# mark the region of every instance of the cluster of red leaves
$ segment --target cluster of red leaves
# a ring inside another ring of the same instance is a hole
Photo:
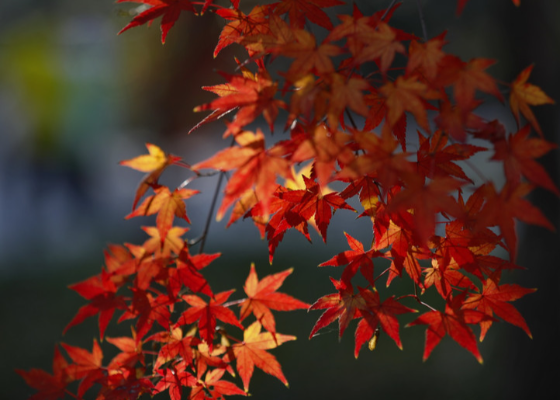
[[[558,188],[535,160],[556,147],[545,139],[530,106],[554,102],[539,88],[527,82],[533,66],[528,67],[504,90],[509,90],[509,106],[519,125],[522,115],[529,123],[510,135],[499,121],[489,121],[476,114],[480,91],[503,101],[496,80],[485,71],[495,62],[481,57],[465,61],[444,51],[445,33],[425,41],[388,24],[398,6],[365,17],[355,5],[352,14],[340,14],[336,25],[322,9],[344,4],[337,0],[282,0],[244,13],[236,0],[228,10],[208,0],[202,3],[187,0],[121,0],[149,4],[123,31],[162,16],[163,41],[182,10],[201,13],[211,8],[226,21],[214,55],[233,43],[245,47],[250,59],[233,74],[222,74],[227,83],[205,88],[219,96],[216,100],[198,107],[194,111],[213,110],[199,126],[236,111],[224,134],[235,138],[235,144],[192,166],[150,144],[148,154],[121,163],[147,174],[139,186],[129,218],[157,214],[155,227],[142,228],[152,237],[141,245],[111,246],[105,254],[105,265],[100,274],[70,287],[90,302],[79,310],[66,329],[98,314],[100,339],[117,309],[123,311],[118,321],[135,320],[131,337],[106,338],[122,351],[104,368],[100,347],[95,340],[92,352],[62,344],[72,363],[56,347],[52,375],[40,370],[18,371],[38,392],[33,399],[58,399],[68,393],[78,399],[95,385],[99,389],[96,399],[135,399],[145,393],[152,394],[168,391],[172,399],[220,399],[227,395],[246,395],[255,366],[288,384],[276,359],[267,351],[296,338],[278,333],[272,310],[324,309],[309,337],[338,319],[340,337],[353,319],[358,319],[355,337],[355,357],[367,341],[371,350],[382,331],[402,349],[397,315],[418,311],[402,304],[410,297],[429,310],[407,325],[426,325],[425,360],[446,333],[482,362],[473,328],[478,326],[481,341],[497,316],[531,334],[527,324],[511,302],[535,290],[501,282],[505,270],[514,269],[517,246],[515,219],[553,229],[552,224],[524,198],[536,185],[560,196]],[[312,306],[277,291],[291,270],[270,275],[259,281],[253,265],[245,286],[246,299],[228,301],[233,291],[214,293],[201,271],[220,255],[192,254],[188,242],[182,238],[188,229],[173,225],[176,216],[190,223],[184,201],[198,192],[182,187],[172,190],[157,181],[169,165],[186,167],[199,179],[203,168],[231,172],[218,213],[219,220],[232,208],[228,225],[243,217],[251,219],[268,242],[270,261],[288,229],[294,228],[310,240],[309,225],[315,228],[325,242],[334,211],[342,209],[354,212],[352,199],[364,209],[358,216],[371,221],[373,239],[369,248],[345,233],[350,249],[335,256],[319,266],[344,267],[339,280],[331,278],[336,292],[321,297]],[[475,183],[471,157],[485,151],[492,151],[491,162],[502,162],[507,184],[497,190],[492,182]],[[281,110],[285,110],[290,137],[267,146],[264,133],[247,131],[245,127],[262,115],[272,131]],[[412,295],[381,300],[375,286],[383,275],[388,287],[396,277],[409,276],[416,289]],[[266,66],[278,56],[291,60],[280,91]],[[439,310],[421,300],[426,290],[436,290],[445,305]],[[330,31],[321,44],[306,27],[306,20]],[[223,379],[225,372],[234,377],[233,363],[245,390]],[[494,255],[498,247],[509,253],[509,261]],[[407,126],[416,122],[418,134],[407,136]],[[80,381],[76,396],[68,391],[69,383]],[[367,286],[355,288],[358,270]],[[336,181],[346,188],[334,192],[328,185]],[[256,320],[246,328],[242,323],[252,314]],[[235,328],[244,331],[242,340],[231,334]],[[295,167],[306,162],[307,168],[295,174]],[[391,264],[379,272],[378,262]],[[239,318],[230,308],[240,306]],[[136,206],[150,189],[154,192]],[[459,0],[459,12],[467,2]],[[218,320],[229,328],[217,327]],[[148,342],[154,350],[143,349]]]

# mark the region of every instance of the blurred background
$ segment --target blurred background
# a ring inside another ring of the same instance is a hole
[[[12,369],[42,368],[52,372],[53,346],[61,341],[91,349],[92,334],[97,331],[95,318],[60,335],[84,300],[66,287],[100,272],[107,243],[142,243],[146,238],[140,227],[154,222],[141,218],[125,221],[141,174],[118,165],[118,161],[145,153],[144,143],[151,142],[191,163],[201,161],[223,146],[221,122],[205,126],[187,137],[187,133],[204,115],[192,113],[192,108],[215,97],[199,87],[223,82],[215,71],[234,71],[234,56],[245,57],[237,47],[231,45],[213,61],[212,52],[224,22],[210,13],[200,17],[182,14],[162,47],[158,21],[150,28],[141,26],[116,37],[116,33],[131,20],[134,4],[115,4],[111,1],[29,0],[3,0],[0,4],[0,244],[0,390],[3,398],[26,399],[34,393]],[[540,228],[519,225],[520,245],[518,264],[528,269],[510,274],[511,281],[539,290],[514,304],[525,317],[535,339],[529,339],[520,328],[496,322],[479,348],[486,362],[482,365],[447,336],[423,364],[424,327],[401,329],[405,351],[400,351],[383,333],[375,351],[363,350],[358,360],[353,358],[353,323],[339,344],[336,324],[309,341],[307,337],[320,313],[300,311],[277,316],[278,331],[300,338],[273,352],[282,364],[291,389],[258,370],[250,389],[255,399],[424,398],[466,399],[535,398],[559,394],[560,280],[559,236]],[[470,0],[461,18],[455,17],[455,1],[422,0],[429,37],[448,29],[446,50],[468,60],[474,56],[499,59],[489,72],[500,81],[511,82],[523,68],[535,63],[530,81],[543,88],[552,99],[560,100],[560,42],[560,3],[523,1],[518,9],[508,0]],[[216,291],[238,288],[237,299],[253,261],[260,277],[292,267],[296,269],[281,289],[309,303],[334,290],[327,276],[339,277],[340,272],[315,266],[347,248],[342,229],[365,242],[372,240],[368,222],[359,220],[349,225],[344,209],[334,216],[326,246],[316,234],[312,244],[291,231],[279,246],[273,265],[268,265],[267,246],[250,222],[238,223],[225,231],[225,223],[213,223],[205,252],[223,252],[223,257],[207,268],[208,278]],[[190,238],[201,233],[216,178],[195,181],[192,186],[204,192],[188,201],[187,210],[192,221]],[[560,141],[560,117],[556,105],[534,108],[547,140]],[[415,1],[404,2],[393,18],[393,26],[422,35]],[[534,190],[531,199],[558,228],[560,219],[558,198],[543,190]],[[496,102],[483,108],[485,118],[502,120],[511,132],[517,128],[506,106]],[[555,182],[559,182],[558,150],[540,159]],[[365,14],[387,7],[389,0],[356,2]],[[164,183],[176,186],[188,177],[182,169],[164,174]],[[115,337],[128,332],[113,321],[106,334]],[[408,282],[395,282],[390,289],[409,293]],[[105,363],[111,358],[112,346],[104,343]],[[243,0],[246,13],[258,2]],[[347,6],[330,11],[341,13],[351,9]],[[403,317],[403,325],[414,317]],[[381,289],[382,298],[390,295]]]

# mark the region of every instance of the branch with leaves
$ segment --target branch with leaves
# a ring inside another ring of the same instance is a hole
[[[560,191],[536,159],[557,147],[546,140],[531,107],[554,102],[540,88],[528,82],[533,65],[501,89],[487,70],[495,61],[479,57],[466,61],[445,51],[445,32],[429,39],[419,3],[424,39],[390,25],[399,3],[365,16],[355,3],[351,14],[338,13],[334,22],[324,10],[345,4],[337,0],[284,0],[246,10],[233,0],[230,7],[186,0],[122,0],[146,5],[121,32],[161,17],[162,43],[181,12],[212,12],[225,23],[213,55],[233,44],[244,48],[248,56],[235,71],[221,74],[225,83],[203,87],[219,97],[194,109],[198,112],[211,111],[196,127],[222,119],[226,124],[223,137],[232,136],[232,144],[207,159],[191,165],[149,143],[148,153],[120,163],[146,174],[134,196],[132,211],[126,218],[156,215],[156,226],[142,228],[150,236],[142,245],[109,245],[101,273],[70,287],[87,300],[64,331],[97,315],[100,341],[118,309],[118,322],[131,321],[131,337],[105,338],[121,352],[103,367],[101,346],[94,339],[92,351],[61,344],[71,362],[56,347],[52,375],[41,370],[17,371],[37,392],[32,399],[81,398],[95,387],[97,399],[134,399],[167,391],[172,399],[220,399],[230,395],[247,395],[255,366],[288,385],[280,365],[269,351],[296,337],[277,332],[274,311],[323,310],[309,337],[338,320],[340,338],[356,318],[355,358],[365,343],[373,350],[380,334],[387,334],[401,350],[399,315],[419,311],[404,304],[409,301],[424,312],[407,326],[426,325],[425,361],[446,333],[482,363],[474,332],[479,328],[482,341],[493,323],[500,319],[519,327],[531,336],[530,328],[511,302],[536,290],[502,282],[502,276],[514,268],[518,245],[515,220],[554,230],[551,222],[525,198],[537,186],[560,196]],[[349,249],[318,265],[342,269],[339,279],[331,278],[335,291],[310,304],[278,291],[292,269],[259,278],[252,264],[242,298],[231,300],[233,289],[215,294],[202,271],[221,255],[203,253],[209,222],[200,238],[185,240],[188,228],[176,225],[179,219],[190,225],[185,201],[199,192],[186,188],[191,181],[220,173],[209,212],[210,221],[226,171],[229,176],[217,214],[218,220],[230,213],[228,225],[249,217],[268,244],[270,264],[287,231],[294,228],[310,241],[310,225],[325,241],[335,211],[371,221],[372,242],[366,245],[345,232]],[[519,129],[509,135],[500,121],[484,119],[476,109],[491,96],[503,102],[502,90],[509,91],[509,105]],[[474,167],[473,155],[491,151],[490,161],[502,164],[506,183],[499,189]],[[396,278],[411,279],[415,293],[381,299],[376,288],[382,278],[388,288]],[[289,136],[269,144],[262,130],[249,131],[246,126],[263,117],[271,133],[285,114],[284,125]],[[158,182],[167,167],[185,168],[191,176],[174,190]],[[280,57],[291,61],[287,69],[273,76],[268,66]],[[444,305],[441,309],[423,300],[427,291],[437,292]],[[337,192],[328,185],[339,181],[346,188]],[[326,38],[319,44],[315,32],[327,30]],[[79,380],[77,393],[70,392],[67,385]],[[457,10],[460,14],[468,1],[458,0]],[[496,256],[498,248],[510,254],[507,259]],[[243,388],[232,382],[237,373]],[[379,262],[391,264],[380,272]],[[198,254],[191,253],[198,243]],[[364,288],[356,283],[363,278]]]

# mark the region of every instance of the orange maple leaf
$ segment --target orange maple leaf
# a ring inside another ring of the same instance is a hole
[[[270,150],[265,149],[264,135],[260,129],[255,133],[243,131],[234,138],[241,147],[233,147],[222,151],[205,161],[196,164],[192,168],[196,170],[211,168],[227,171],[237,169],[230,179],[225,189],[225,196],[218,211],[217,219],[220,220],[230,205],[243,196],[245,192],[254,189],[257,197],[261,203],[264,210],[263,214],[267,215],[272,196],[277,187],[276,174],[286,178],[293,178],[288,160],[282,157],[285,150],[280,146],[273,146]]]
[[[172,226],[175,215],[176,217],[183,218],[187,223],[191,223],[186,212],[186,207],[183,200],[187,199],[200,192],[198,190],[186,189],[176,189],[172,192],[164,185],[154,189],[155,194],[146,198],[142,204],[135,210],[124,218],[128,219],[139,216],[146,216],[158,213],[156,220],[156,224],[158,229],[161,242],[163,246],[168,233]]]
[[[360,49],[359,53],[355,57],[354,63],[360,64],[377,59],[379,60],[379,68],[382,73],[385,74],[391,65],[396,53],[405,53],[405,47],[397,38],[397,32],[387,24],[383,22],[380,22],[372,33],[367,36],[366,46]]]
[[[155,145],[148,143],[146,143],[149,153],[148,155],[142,155],[129,160],[122,161],[118,164],[143,172],[148,173],[142,180],[136,192],[132,208],[134,210],[138,202],[150,187],[154,187],[163,171],[170,165],[178,165],[184,167],[190,168],[189,165],[182,162],[180,157],[165,153],[162,149]]]
[[[296,81],[310,71],[318,75],[326,74],[334,72],[334,67],[330,57],[338,56],[343,51],[337,46],[324,43],[318,46],[316,44],[315,36],[304,30],[297,30],[293,32],[294,39],[290,42],[277,47],[273,52],[287,57],[295,58],[290,67],[286,75],[290,81]]]
[[[266,373],[276,377],[288,387],[288,382],[283,373],[280,365],[274,356],[266,351],[277,347],[286,341],[296,340],[295,336],[281,334],[277,333],[274,335],[269,332],[261,333],[261,324],[257,320],[244,330],[243,342],[235,344],[231,347],[233,354],[228,353],[224,359],[227,363],[236,360],[236,368],[243,382],[245,392],[248,392],[250,380],[253,374],[255,366]]]
[[[392,128],[401,117],[406,110],[412,113],[421,127],[425,130],[429,132],[430,130],[427,117],[426,108],[426,102],[421,99],[435,99],[439,97],[437,93],[428,90],[427,85],[421,82],[415,77],[405,78],[399,76],[395,82],[388,82],[378,90],[379,92],[387,98],[386,105],[388,109],[387,119]]]
[[[436,37],[435,37],[424,43],[421,43],[415,40],[411,41],[409,48],[409,58],[407,66],[407,74],[409,75],[416,70],[420,71],[424,76],[430,80],[434,80],[436,77],[439,70],[439,65],[445,54],[441,49],[447,42],[444,39],[447,32],[444,32]]]
[[[267,276],[259,282],[255,269],[255,265],[251,263],[251,269],[245,284],[244,289],[248,298],[238,305],[241,307],[239,320],[242,321],[252,312],[257,319],[267,331],[271,332],[275,337],[276,333],[276,327],[274,318],[271,309],[279,311],[289,311],[299,309],[307,309],[310,305],[285,294],[276,291],[283,283],[286,277],[292,273],[293,268],[286,270],[282,272]]]
[[[242,76],[222,73],[229,83],[212,86],[204,86],[203,89],[219,95],[221,97],[211,102],[194,108],[194,112],[209,110],[215,111],[196,126],[215,120],[237,108],[239,109],[232,123],[229,124],[224,137],[237,133],[245,126],[253,121],[262,114],[269,125],[271,131],[273,131],[275,121],[279,108],[286,108],[285,103],[281,100],[274,99],[277,89],[277,83],[272,81],[267,71],[263,69],[254,75],[247,68],[242,68]]]
[[[554,100],[547,96],[538,86],[528,83],[527,82],[534,66],[530,65],[519,74],[517,78],[513,81],[509,101],[510,107],[515,117],[518,124],[519,124],[519,113],[521,112],[534,128],[542,137],[543,134],[535,116],[529,106],[531,105],[554,104]]]

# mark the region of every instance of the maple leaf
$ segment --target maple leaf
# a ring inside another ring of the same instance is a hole
[[[333,45],[323,43],[317,47],[315,37],[305,30],[296,30],[293,34],[295,40],[277,47],[273,52],[281,55],[295,59],[291,64],[287,74],[288,79],[292,81],[296,81],[309,72],[319,75],[326,74],[334,72],[334,67],[330,57],[333,57],[341,54],[341,49]]]
[[[305,18],[314,23],[328,30],[332,30],[333,26],[329,17],[321,8],[331,7],[344,4],[344,2],[337,0],[281,0],[281,2],[276,4],[275,14],[280,15],[288,13],[291,26],[298,29],[303,29],[305,22]]]
[[[137,400],[142,394],[153,394],[155,387],[149,378],[143,377],[137,378],[136,374],[136,370],[125,370],[121,372],[114,373],[103,378],[99,381],[101,388],[96,399],[99,400]]]
[[[260,129],[255,133],[244,131],[234,137],[240,147],[233,147],[219,152],[209,159],[193,166],[194,170],[212,168],[226,171],[238,169],[231,177],[225,189],[225,195],[217,214],[217,219],[220,221],[228,207],[255,185],[255,192],[263,208],[263,214],[267,214],[272,196],[277,187],[276,180],[277,174],[285,178],[292,178],[288,160],[282,157],[284,151],[282,147],[277,145],[268,150],[265,149],[264,135]]]
[[[348,185],[340,194],[341,198],[347,199],[359,193],[359,199],[364,209],[364,214],[365,214],[371,217],[375,216],[378,206],[380,193],[378,185],[374,178],[368,175],[365,175],[355,180],[350,180]]]
[[[261,324],[257,320],[244,330],[243,342],[232,345],[231,349],[234,355],[228,353],[224,359],[227,363],[236,360],[236,368],[243,382],[245,392],[248,392],[250,380],[253,374],[255,366],[266,373],[276,377],[288,387],[288,382],[283,374],[281,367],[275,357],[266,351],[275,348],[288,341],[296,340],[295,336],[281,334],[277,333],[274,335],[270,332],[261,333]]]
[[[209,87],[203,85],[203,89],[217,94],[221,97],[212,101],[212,102],[195,107],[194,111],[197,112],[208,110],[213,110],[217,112],[216,117],[204,119],[204,123],[206,123],[219,118],[223,115],[239,107],[239,109],[233,121],[228,127],[223,137],[227,137],[231,133],[236,134],[245,126],[253,121],[262,114],[269,125],[270,130],[274,131],[274,122],[278,113],[279,108],[285,108],[285,103],[281,100],[274,99],[277,89],[277,83],[273,82],[266,70],[262,69],[258,73],[253,75],[250,71],[245,70],[242,76],[222,73],[229,83]]]
[[[351,283],[343,280],[338,281],[331,277],[331,282],[339,292],[324,296],[317,300],[308,310],[323,309],[327,309],[320,317],[312,329],[309,338],[311,338],[321,329],[329,325],[336,320],[339,319],[339,338],[341,338],[348,325],[351,320],[360,316],[358,309],[364,309],[365,305],[365,301],[360,294],[355,294]]]
[[[327,184],[336,170],[336,163],[349,164],[354,158],[354,153],[346,146],[351,139],[350,136],[339,130],[331,131],[322,123],[313,129],[310,133],[306,133],[305,137],[301,141],[291,157],[292,162],[302,162],[310,159],[314,160],[313,168],[317,176],[320,185],[323,189]],[[301,180],[302,188],[306,187],[303,178]]]
[[[75,291],[90,302],[90,303],[80,308],[74,317],[63,330],[63,334],[71,327],[80,324],[87,318],[99,314],[99,327],[100,339],[102,340],[107,326],[113,315],[116,309],[126,309],[126,304],[123,297],[116,295],[117,288],[111,279],[111,275],[102,270],[101,274],[91,277],[86,280],[69,286],[69,288]]]
[[[417,152],[417,170],[429,179],[438,176],[444,177],[447,176],[456,177],[472,183],[474,183],[464,172],[462,168],[453,162],[468,159],[478,152],[486,150],[485,148],[471,145],[457,143],[446,146],[448,142],[448,136],[438,129],[429,140],[418,131],[419,142],[420,146]]]
[[[277,290],[283,283],[287,276],[292,273],[293,267],[282,272],[266,276],[259,282],[254,263],[252,263],[250,272],[245,284],[244,289],[248,298],[239,304],[241,308],[239,321],[243,321],[252,312],[253,314],[266,330],[270,332],[275,336],[276,332],[276,327],[274,318],[271,310],[284,311],[290,311],[298,309],[307,309],[310,305],[283,293],[277,292]]]
[[[468,62],[464,62],[456,56],[447,55],[441,60],[440,71],[437,81],[440,86],[444,86],[453,85],[454,98],[461,109],[468,109],[474,100],[476,89],[492,95],[502,101],[503,99],[494,79],[484,71],[496,62],[494,60],[482,58],[476,58],[472,59]]]
[[[363,91],[369,88],[369,84],[361,78],[355,77],[345,78],[340,74],[334,73],[330,75],[330,91],[329,104],[327,114],[328,124],[333,129],[337,128],[339,119],[341,115],[347,107],[352,110],[361,115],[366,116],[368,112],[368,108],[364,100]]]
[[[423,362],[427,359],[433,350],[445,335],[446,333],[453,338],[456,342],[474,355],[479,363],[483,364],[483,360],[478,350],[476,340],[471,329],[467,324],[477,324],[491,318],[481,312],[473,310],[463,310],[459,308],[466,292],[463,295],[455,297],[451,303],[446,304],[445,312],[435,310],[425,313],[407,325],[407,327],[421,324],[427,325],[425,347],[423,357]]]
[[[499,226],[501,233],[505,240],[508,249],[511,255],[511,260],[515,260],[517,253],[517,237],[514,222],[514,217],[526,223],[542,226],[554,231],[554,227],[542,213],[539,209],[530,204],[527,200],[523,199],[534,187],[526,183],[522,183],[512,186],[507,183],[498,194],[492,183],[485,184],[483,190],[486,201],[478,217],[477,225],[477,229],[487,226]]]
[[[364,16],[355,3],[353,3],[353,12],[352,16],[348,15],[336,15],[343,22],[331,29],[325,41],[336,41],[346,37],[348,40],[347,44],[353,54],[354,54],[359,50],[353,46],[355,46],[354,41],[356,40],[360,42],[366,42],[368,38],[374,35],[375,30],[372,24],[372,18],[368,16]]]
[[[427,289],[433,285],[435,286],[438,292],[443,298],[447,298],[451,293],[453,287],[476,290],[477,288],[468,277],[459,271],[459,264],[454,260],[446,264],[444,259],[434,258],[432,261],[432,267],[424,270],[426,276],[424,280],[424,288]]]
[[[249,14],[245,14],[236,8],[234,9],[220,9],[215,12],[225,19],[231,21],[225,25],[221,32],[215,49],[213,55],[215,59],[221,50],[230,45],[242,41],[245,37],[250,36],[269,33],[270,28],[267,23],[269,21],[267,18],[271,9],[270,5],[259,5],[254,7]]]
[[[52,375],[43,370],[34,368],[28,371],[24,371],[20,369],[15,370],[26,382],[31,387],[39,391],[28,399],[31,400],[52,400],[63,399],[66,395],[66,387],[73,379],[67,372],[68,363],[59,350],[58,346],[55,346],[53,361],[53,373]]]
[[[160,332],[153,335],[146,339],[146,341],[154,340],[162,344],[153,367],[156,370],[166,363],[174,359],[179,356],[189,365],[193,363],[193,352],[192,347],[201,342],[195,337],[187,335],[183,337],[183,332],[180,327],[176,327],[169,332]]]
[[[184,247],[179,255],[179,259],[176,261],[177,281],[173,283],[181,284],[189,288],[194,293],[202,293],[213,297],[213,293],[207,281],[199,271],[207,266],[216,259],[221,256],[221,253],[209,254],[203,254],[191,255],[189,252],[187,247]]]
[[[470,106],[465,106],[461,107],[451,104],[448,99],[445,99],[440,102],[439,113],[434,120],[439,127],[446,133],[454,139],[460,142],[465,142],[467,136],[466,132],[469,130],[478,129],[478,130],[487,128],[488,124],[485,123],[482,118],[472,113],[472,110],[476,108],[480,103],[480,101],[473,100]]]
[[[188,223],[191,223],[186,212],[186,207],[183,200],[187,199],[200,192],[199,191],[185,188],[176,189],[172,192],[164,185],[154,189],[155,194],[146,198],[142,204],[135,210],[124,218],[128,219],[139,216],[147,216],[157,213],[156,224],[158,229],[162,247],[163,247],[168,233],[172,227],[175,216],[182,218]]]
[[[177,165],[189,168],[188,164],[183,163],[180,157],[165,153],[162,149],[155,145],[148,143],[146,143],[149,153],[148,155],[142,155],[129,160],[122,161],[118,164],[143,172],[148,173],[142,180],[137,189],[133,203],[132,209],[134,210],[138,202],[150,187],[155,187],[160,176],[167,167],[171,165]]]
[[[373,249],[364,252],[363,244],[344,231],[348,243],[352,250],[345,251],[320,264],[319,267],[328,266],[336,266],[347,265],[342,275],[341,279],[347,282],[355,275],[358,269],[359,269],[362,275],[374,286],[374,266],[372,258],[383,257],[383,253],[377,251]]]
[[[156,227],[141,227],[151,238],[147,239],[142,246],[146,251],[147,254],[152,254],[156,257],[161,257],[163,258],[170,257],[172,253],[178,255],[185,244],[185,241],[181,237],[190,229],[176,226],[170,228],[165,237],[162,244],[162,240],[160,236],[160,230]]]
[[[154,389],[154,393],[160,393],[168,389],[171,400],[182,400],[182,395],[183,387],[195,387],[198,382],[197,378],[186,370],[187,364],[184,360],[167,368],[157,370],[157,372],[161,377]]]
[[[364,308],[360,309],[360,313],[363,317],[359,322],[356,329],[355,338],[355,347],[354,354],[356,359],[363,344],[371,339],[375,333],[378,324],[380,324],[384,332],[395,341],[398,347],[402,350],[402,345],[399,333],[399,324],[396,315],[418,311],[400,304],[393,296],[381,302],[377,291],[372,291],[360,288],[360,294],[365,302]]]
[[[540,127],[535,116],[529,106],[531,105],[554,104],[554,100],[547,96],[538,86],[528,83],[527,82],[534,66],[532,65],[523,70],[513,82],[511,87],[511,91],[509,101],[510,107],[515,117],[518,124],[520,120],[519,115],[520,111],[534,128],[542,137],[543,135]]]
[[[414,230],[418,236],[422,244],[426,243],[430,236],[434,234],[436,218],[436,214],[441,212],[456,216],[460,216],[461,211],[457,202],[448,194],[452,191],[459,189],[463,184],[455,179],[447,177],[436,177],[425,186],[422,179],[414,179],[405,190],[401,191],[393,198],[388,207],[389,213],[390,211],[414,209]]]
[[[198,320],[198,325],[200,336],[207,344],[212,351],[213,345],[213,341],[215,333],[216,323],[216,319],[243,329],[243,327],[239,322],[232,311],[228,308],[222,305],[235,290],[231,290],[216,294],[214,298],[207,303],[199,297],[195,295],[186,295],[182,296],[183,300],[191,306],[181,314],[175,326],[179,326],[193,323]]]
[[[93,348],[91,353],[84,349],[61,343],[62,346],[74,363],[67,366],[66,369],[67,374],[74,380],[82,379],[79,385],[77,395],[81,398],[84,394],[92,385],[105,376],[105,372],[101,363],[103,356],[102,350],[95,339],[93,341]]]
[[[524,288],[516,284],[506,284],[498,286],[493,279],[488,279],[483,282],[482,292],[479,294],[471,294],[465,301],[462,306],[463,309],[476,309],[491,317],[494,313],[505,321],[510,323],[523,329],[531,339],[532,335],[522,315],[509,303],[537,290]],[[480,323],[481,327],[480,340],[482,342],[493,321],[487,320]]]
[[[396,53],[405,53],[405,47],[398,39],[396,31],[387,24],[383,22],[379,22],[375,30],[367,38],[367,45],[360,49],[359,53],[355,57],[354,63],[359,64],[363,64],[364,62],[379,59],[379,68],[383,75],[385,74],[391,65]]]
[[[142,347],[143,341],[138,341],[136,337],[136,333],[133,327],[131,327],[132,331],[132,337],[117,337],[115,338],[107,337],[106,340],[117,347],[121,352],[112,359],[107,368],[109,370],[116,370],[130,368],[134,368],[138,361],[143,365],[145,365],[144,354]]]
[[[117,3],[130,2],[146,4],[146,5],[152,6],[134,17],[131,22],[118,32],[118,35],[134,27],[153,22],[154,19],[162,15],[161,26],[162,35],[161,39],[163,44],[169,31],[178,19],[181,12],[184,11],[189,11],[196,14],[195,8],[190,0],[117,0]]]
[[[495,154],[492,156],[491,160],[503,160],[506,179],[512,185],[517,185],[520,181],[520,175],[525,176],[531,183],[551,191],[560,197],[560,192],[542,165],[533,160],[542,156],[551,150],[556,148],[557,144],[538,138],[529,138],[530,130],[529,124],[516,133],[508,137],[508,140],[499,140],[494,143]]]
[[[323,239],[326,242],[327,229],[332,217],[332,209],[346,209],[355,211],[352,207],[348,205],[340,195],[334,192],[323,194],[320,187],[315,181],[303,176],[306,186],[306,190],[295,190],[278,193],[278,197],[295,205],[290,210],[290,214],[286,214],[287,217],[299,216],[301,220],[306,221],[310,219],[314,216],[316,224]]]
[[[447,32],[443,32],[443,33],[435,37],[424,43],[420,43],[415,40],[411,41],[409,48],[409,57],[407,65],[407,74],[410,75],[416,70],[421,71],[425,77],[431,80],[435,79],[439,70],[439,65],[445,54],[441,49],[447,42],[444,40]]]
[[[387,118],[388,123],[392,126],[396,124],[405,111],[411,112],[420,126],[429,133],[430,129],[428,123],[426,111],[426,102],[422,102],[422,98],[434,99],[439,97],[437,93],[429,91],[427,85],[421,82],[416,77],[404,78],[400,75],[395,82],[388,82],[378,90],[379,92],[387,98],[386,105],[388,109]]]
[[[204,381],[199,379],[198,383],[199,385],[193,387],[191,392],[188,397],[189,400],[223,399],[223,395],[238,395],[247,396],[247,393],[242,390],[232,383],[228,381],[220,380],[225,372],[225,369],[214,369],[206,374]],[[207,396],[205,390],[212,396],[210,397]]]
[[[170,326],[169,319],[171,314],[169,308],[172,302],[168,296],[162,295],[155,298],[147,291],[137,288],[132,288],[133,294],[132,304],[126,312],[119,318],[119,322],[132,318],[138,317],[136,324],[137,340],[141,340],[149,331],[152,327],[153,323],[157,321],[159,325],[168,330]]]

